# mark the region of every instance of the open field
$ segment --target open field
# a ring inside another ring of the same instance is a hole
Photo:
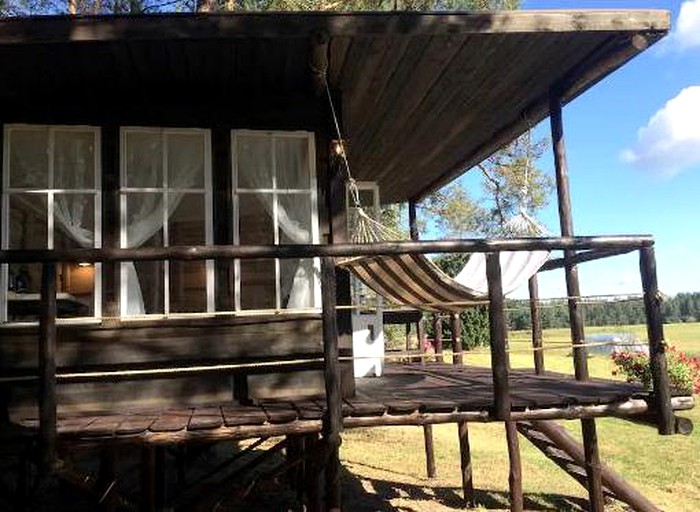
[[[347,470],[345,477],[345,496],[351,510],[447,511],[461,509],[461,485],[456,425],[436,425],[434,431],[438,478],[426,479],[422,429],[417,426],[345,431],[341,457]],[[670,512],[697,511],[700,502],[700,433],[697,429],[691,436],[660,437],[654,429],[617,419],[598,420],[598,433],[602,459],[660,507]],[[479,490],[478,499],[482,509],[508,509],[508,464],[504,429],[501,424],[469,424],[475,486]],[[520,441],[523,463],[523,485],[526,495],[526,508],[544,510],[580,510],[581,498],[585,498],[587,492],[521,437]],[[700,355],[700,323],[666,325],[666,338],[679,349]],[[511,333],[511,360],[514,367],[533,367],[528,333]],[[545,364],[548,370],[572,373],[570,350],[550,350],[545,353]],[[592,376],[610,378],[612,366],[607,357],[595,356],[588,359]],[[633,332],[646,339],[645,326],[588,327],[587,333],[606,332]],[[566,328],[545,331],[545,347],[556,347],[569,336]],[[489,365],[489,353],[465,353],[468,363]],[[691,419],[700,429],[700,406],[682,415]],[[576,436],[580,428],[577,421],[565,423]]]

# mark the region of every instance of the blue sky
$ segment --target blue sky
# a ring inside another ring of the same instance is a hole
[[[673,33],[564,108],[565,133],[569,162],[575,233],[581,235],[610,234],[651,234],[655,237],[660,289],[667,294],[700,290],[700,0],[666,1],[562,1],[524,0],[524,9],[557,8],[658,8],[671,10]],[[631,255],[580,266],[581,285],[584,295],[641,292],[637,255]],[[539,279],[542,296],[565,296],[563,273],[547,272]],[[554,201],[539,217],[553,234],[558,233],[556,205]],[[553,173],[551,152],[540,163],[543,169]],[[538,128],[548,135],[548,123]]]

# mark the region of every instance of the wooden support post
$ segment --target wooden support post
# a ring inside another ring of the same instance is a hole
[[[562,107],[560,97],[552,93],[550,97],[550,119],[556,178],[561,236],[568,237],[573,237],[573,225],[567,161],[563,130]],[[572,338],[575,370],[576,379],[583,380],[588,379],[587,354],[586,348],[579,345],[584,343],[585,338],[582,313],[579,308],[580,289],[577,268],[570,260],[575,256],[575,251],[564,251],[565,271],[571,334]]]
[[[664,338],[663,324],[661,312],[661,299],[658,288],[656,269],[655,251],[653,247],[640,248],[640,270],[643,288],[651,369],[655,402],[658,418],[658,430],[660,434],[666,435],[673,434],[675,430],[674,414],[671,404],[670,384],[665,351],[666,345]]]
[[[444,363],[443,345],[442,324],[442,320],[439,314],[435,312],[433,318],[434,341],[436,356],[436,360],[441,363]]]
[[[435,455],[433,437],[433,430],[431,424],[427,424],[423,426],[426,461],[426,473],[428,478],[434,478],[436,475]]]
[[[56,375],[56,318],[57,314],[56,291],[56,267],[54,263],[43,263],[42,268],[41,291],[41,306],[39,332],[39,420],[39,474],[41,478],[48,478],[53,474],[57,458],[56,451],[57,430]]]
[[[567,237],[573,236],[573,225],[566,153],[564,138],[561,97],[553,91],[550,94],[550,119],[556,178],[561,235]],[[564,251],[565,269],[571,336],[574,347],[573,352],[576,379],[581,380],[588,380],[587,350],[582,345],[585,341],[583,316],[579,306],[580,291],[577,267],[571,261],[576,253],[571,250]],[[582,419],[581,423],[586,459],[585,469],[587,474],[590,508],[592,512],[603,512],[604,502],[595,419]]]
[[[418,345],[420,357],[420,362],[422,366],[426,366],[426,359],[427,337],[425,327],[425,323],[426,321],[424,316],[421,316],[421,319],[417,323],[417,331]]]
[[[309,512],[320,512],[322,509],[320,495],[320,472],[322,461],[322,451],[318,436],[316,433],[305,435],[304,440],[304,454],[305,458],[304,469],[304,490],[306,498],[305,501],[305,510]]]
[[[465,503],[465,507],[469,508],[475,506],[475,494],[473,482],[472,468],[468,427],[468,421],[460,421],[457,423],[458,429],[459,444],[460,450],[460,461],[463,493]]]
[[[417,220],[417,212],[416,208],[417,204],[415,199],[411,199],[408,203],[409,229],[410,240],[419,240],[419,230]]]
[[[342,417],[342,402],[340,382],[340,368],[338,342],[338,329],[336,319],[336,303],[335,266],[333,258],[323,257],[321,263],[322,307],[322,319],[324,358],[324,375],[327,407],[324,419],[323,435],[328,455],[325,468],[326,476],[326,494],[325,499],[326,509],[330,511],[341,509],[341,492],[339,448],[341,443]]]
[[[509,392],[509,359],[507,343],[507,328],[505,316],[505,302],[502,289],[500,258],[499,253],[488,253],[486,259],[486,270],[488,283],[489,305],[489,320],[494,399],[493,411],[496,419],[503,420],[509,420],[511,406]]]
[[[604,512],[605,506],[600,458],[598,446],[596,422],[594,418],[583,418],[581,421],[585,460],[585,468],[587,475],[589,499],[590,508],[591,512]]]
[[[509,457],[509,480],[510,502],[510,510],[514,512],[522,512],[524,509],[524,500],[522,486],[522,473],[518,434],[516,422],[512,421],[506,421],[505,423],[507,444]]]
[[[156,464],[155,449],[153,446],[145,445],[141,448],[141,491],[140,508],[141,512],[154,512],[157,510],[156,505],[156,486],[155,482]]]
[[[541,320],[539,312],[539,299],[537,274],[534,274],[528,282],[530,302],[531,324],[534,365],[536,374],[541,375],[545,373],[544,358],[544,354],[542,348],[542,329]]]
[[[462,327],[460,313],[452,313],[450,317],[451,321],[451,326],[453,345],[453,364],[458,365],[463,365],[464,363],[462,341]]]

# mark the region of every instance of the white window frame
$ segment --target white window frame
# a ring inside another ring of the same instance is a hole
[[[2,209],[0,213],[2,221],[2,249],[7,249],[9,245],[9,199],[11,194],[23,193],[45,196],[47,200],[47,249],[52,250],[54,246],[54,207],[56,194],[94,194],[94,248],[100,248],[102,242],[101,187],[101,131],[99,127],[83,125],[6,124],[3,128],[4,133],[3,144],[3,158]],[[54,189],[54,162],[55,132],[79,132],[90,132],[94,134],[95,145],[94,150],[94,184],[92,188],[82,189]],[[47,188],[17,187],[10,187],[10,140],[13,131],[29,131],[47,131],[48,138],[47,179]],[[94,266],[93,296],[94,304],[92,317],[61,318],[56,321],[60,323],[74,323],[101,317],[102,265],[98,262]],[[0,270],[0,323],[8,323],[7,304],[7,297],[9,265],[3,264]],[[35,324],[39,321],[11,323],[16,324]]]
[[[305,194],[310,195],[311,203],[311,243],[318,244],[320,239],[318,208],[318,193],[316,171],[316,162],[315,139],[313,132],[303,131],[236,130],[231,130],[231,145],[234,245],[240,245],[240,223],[239,198],[240,194],[254,193],[262,193],[272,195],[273,205],[274,244],[279,245],[278,204],[280,195]],[[238,136],[265,136],[271,138],[272,188],[256,188],[238,187],[238,174],[237,141]],[[299,189],[277,188],[276,156],[275,145],[276,138],[306,138],[308,142],[309,168],[310,175],[309,188]],[[314,279],[313,288],[313,311],[321,309],[320,258],[313,258]],[[235,270],[234,301],[236,312],[246,311],[241,309],[241,279],[240,260],[235,260],[234,266]],[[275,258],[275,311],[287,311],[281,306],[280,287],[280,260]]]
[[[377,182],[373,181],[359,181],[355,183],[359,192],[364,191],[372,191],[373,205],[360,204],[364,208],[373,208],[373,211],[379,214],[381,206],[379,188]],[[366,313],[362,309],[357,296],[360,282],[356,276],[351,275],[351,286],[352,304],[357,307],[353,308],[353,315],[361,315]],[[350,214],[351,210],[355,208],[351,194],[349,184],[346,184],[346,209],[347,227],[349,238],[353,237],[351,231],[355,227],[351,225],[352,217]],[[381,310],[383,306],[383,299],[381,295],[377,294],[370,289],[371,292],[376,295],[376,305],[378,310]],[[382,219],[375,218],[376,222]]]
[[[168,232],[168,197],[170,193],[199,193],[204,195],[205,211],[205,245],[213,245],[213,220],[212,216],[213,206],[211,149],[211,131],[207,129],[193,128],[173,128],[126,126],[120,128],[119,214],[120,230],[120,247],[127,248],[127,197],[134,193],[162,193],[164,197],[163,220],[163,247],[169,247]],[[204,188],[172,188],[168,186],[167,166],[168,162],[167,139],[168,135],[179,135],[204,134]],[[155,134],[161,136],[162,158],[162,182],[160,187],[127,187],[127,133]],[[162,313],[145,314],[148,317],[188,316],[194,313],[170,313],[170,272],[169,260],[164,260],[164,301]],[[205,313],[215,313],[215,277],[213,260],[205,260],[207,309]],[[139,318],[145,315],[127,315],[126,309],[128,301],[126,281],[127,281],[127,266],[122,264],[120,270],[120,315],[122,319]]]

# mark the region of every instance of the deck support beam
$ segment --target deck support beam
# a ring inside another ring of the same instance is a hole
[[[549,101],[550,120],[556,179],[561,237],[573,237],[573,224],[567,158],[564,138],[561,94],[552,89]],[[576,256],[575,250],[565,250],[564,254],[567,295],[575,370],[575,375],[578,380],[587,380],[589,376],[587,361],[587,351],[584,345],[585,341],[584,324],[582,312],[579,307],[580,297],[580,288],[577,267],[573,260]],[[581,420],[585,457],[585,467],[587,475],[590,508],[591,512],[604,512],[604,498],[595,420],[590,418]]]
[[[458,365],[463,365],[464,363],[461,330],[462,332],[462,327],[461,318],[459,313],[453,313],[450,315],[453,346],[453,364]]]
[[[494,397],[493,412],[495,418],[505,421],[510,419],[511,403],[509,392],[509,359],[507,345],[507,328],[505,316],[505,302],[502,289],[500,254],[496,252],[487,254],[486,259],[486,271],[488,283],[489,307],[489,318],[492,368]]]
[[[644,301],[647,323],[650,363],[651,367],[654,393],[658,419],[658,430],[660,434],[667,435],[675,433],[675,421],[671,401],[670,385],[666,357],[666,344],[664,338],[663,324],[661,312],[661,300],[657,282],[655,253],[653,247],[646,247],[640,250],[640,269],[644,294]]]
[[[342,409],[341,382],[338,341],[338,328],[336,318],[336,280],[335,265],[332,258],[324,257],[321,261],[322,313],[322,321],[324,356],[324,374],[326,398],[326,411],[324,416],[323,435],[327,457],[325,463],[326,485],[325,505],[328,511],[339,511],[341,507],[341,469],[339,455],[339,449],[341,442],[342,420]]]
[[[436,358],[437,362],[444,363],[443,342],[442,323],[442,319],[439,314],[440,313],[435,313],[433,317],[434,344],[435,348]]]
[[[39,405],[39,472],[40,478],[49,478],[53,475],[57,459],[56,449],[57,433],[56,372],[56,341],[57,337],[56,326],[57,307],[56,296],[56,265],[52,263],[44,263],[42,267],[41,290],[41,306],[39,324]]]
[[[435,478],[436,476],[435,449],[434,451],[433,431],[432,424],[427,424],[423,426],[426,461],[426,474],[428,478]]]
[[[539,294],[537,273],[535,273],[528,281],[530,313],[531,317],[531,327],[534,365],[536,374],[541,375],[545,373],[544,358],[542,347],[543,341],[541,319],[539,309]]]
[[[460,460],[463,494],[465,503],[465,507],[470,508],[475,506],[475,493],[473,481],[472,467],[470,447],[468,425],[468,421],[457,421],[460,455]]]
[[[515,421],[505,421],[506,436],[509,458],[509,481],[510,503],[510,510],[513,512],[522,512],[524,509],[524,499],[522,485],[522,476],[521,461],[517,426]]]

